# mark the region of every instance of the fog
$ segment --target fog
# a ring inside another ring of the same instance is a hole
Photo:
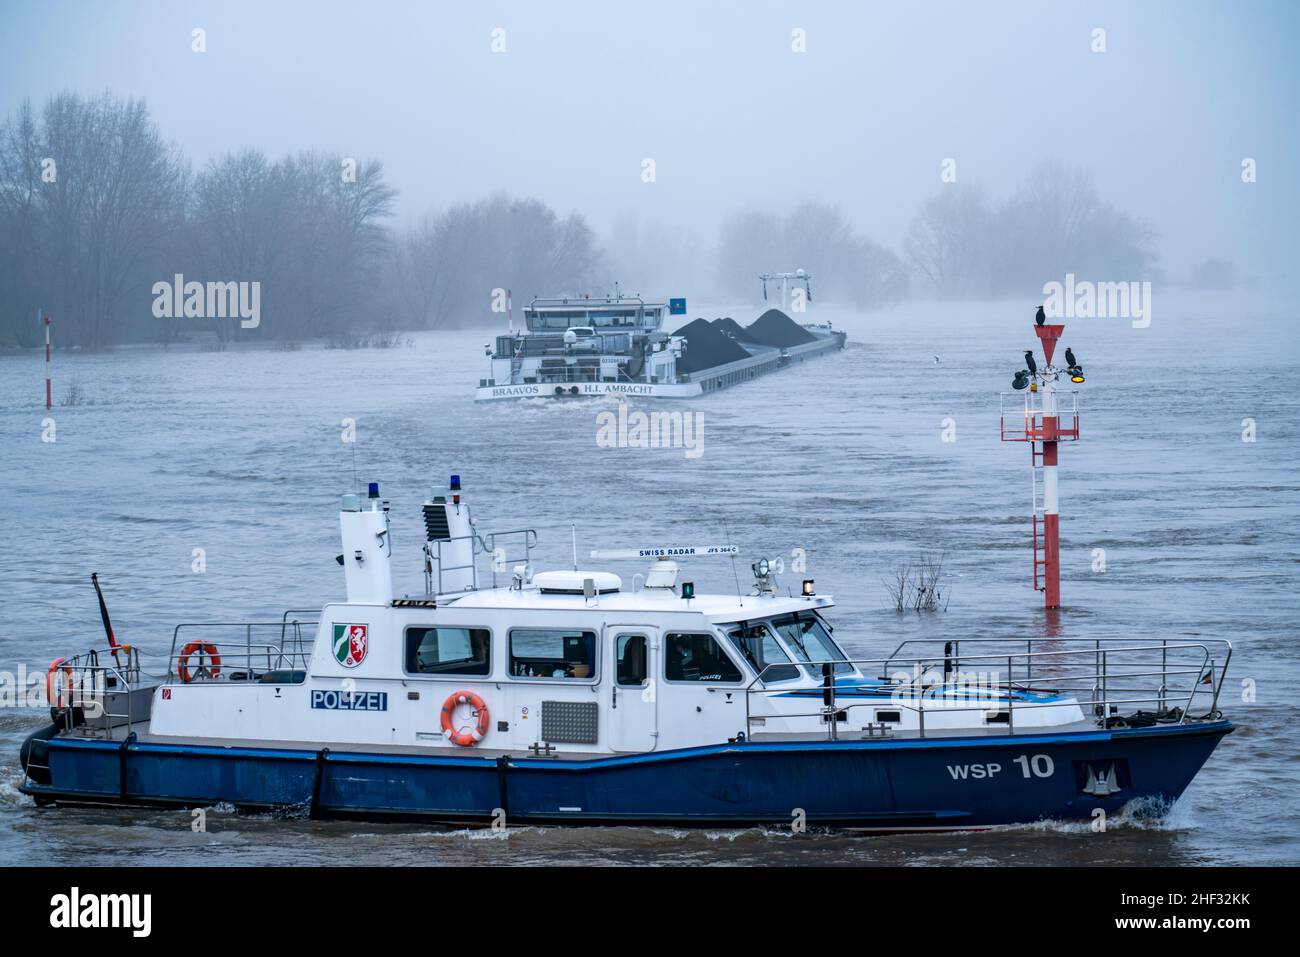
[[[984,196],[992,214],[1015,198],[1046,160],[1083,174],[1126,238],[1148,236],[1144,248],[1097,278],[1132,280],[1128,267],[1175,284],[1205,282],[1285,291],[1297,252],[1299,134],[1294,121],[1300,13],[1291,3],[779,3],[303,3],[54,3],[0,7],[0,114],[12,115],[28,100],[37,113],[57,93],[144,99],[151,121],[195,173],[228,154],[255,149],[273,162],[308,150],[382,165],[384,183],[396,193],[383,225],[396,239],[454,207],[502,194],[547,204],[562,224],[572,213],[586,219],[601,254],[600,268],[577,270],[588,281],[619,279],[657,294],[731,294],[733,283],[719,272],[728,220],[748,211],[785,219],[803,205],[838,212],[877,264],[885,251],[915,280],[908,239],[923,205],[944,193]],[[1007,291],[1008,282],[939,289],[909,281],[909,295]],[[770,261],[742,268],[788,269],[811,263]],[[1012,291],[1041,283],[1022,268]],[[1067,260],[1048,264],[1048,281],[1073,265]],[[195,27],[204,30],[205,53],[192,50]],[[1254,160],[1255,182],[1242,182],[1246,160]],[[855,297],[859,306],[885,305],[872,295]],[[794,256],[791,245],[764,254]]]

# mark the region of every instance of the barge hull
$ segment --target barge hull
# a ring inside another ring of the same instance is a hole
[[[845,349],[846,333],[818,331],[814,341],[779,349],[765,349],[744,359],[691,373],[678,382],[602,381],[490,383],[487,379],[475,390],[475,401],[487,401],[526,398],[587,398],[608,395],[663,399],[692,398],[755,379],[827,353]]]

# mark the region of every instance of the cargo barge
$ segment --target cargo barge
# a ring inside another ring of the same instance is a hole
[[[710,320],[696,318],[670,333],[662,330],[667,317],[685,314],[685,300],[649,301],[617,293],[604,298],[535,298],[524,312],[525,327],[497,337],[486,350],[490,360],[490,375],[480,381],[475,398],[479,401],[525,398],[569,398],[610,394],[659,398],[688,398],[707,394],[845,347],[847,335],[828,324],[799,324],[779,309],[769,309],[746,327],[728,316]]]

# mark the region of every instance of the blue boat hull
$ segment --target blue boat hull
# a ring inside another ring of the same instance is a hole
[[[1167,806],[1180,795],[1231,726],[1227,720],[1194,724],[1035,735],[782,743],[750,742],[578,761],[528,757],[491,758],[469,753],[444,757],[82,740],[56,737],[48,741],[49,784],[29,780],[22,789],[40,802],[180,806],[200,806],[226,802],[248,809],[299,807],[316,816],[379,818],[409,817],[452,823],[487,823],[502,816],[510,824],[649,824],[681,826],[789,825],[801,816],[808,826],[890,829],[987,827],[1044,820],[1092,819],[1099,808],[1110,814],[1136,799]]]

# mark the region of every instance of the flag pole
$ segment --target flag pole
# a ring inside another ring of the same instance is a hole
[[[92,574],[91,578],[97,594],[102,621],[113,656],[116,664],[121,668],[121,664],[118,654],[119,646],[112,627],[102,590],[98,580],[97,572]]]

